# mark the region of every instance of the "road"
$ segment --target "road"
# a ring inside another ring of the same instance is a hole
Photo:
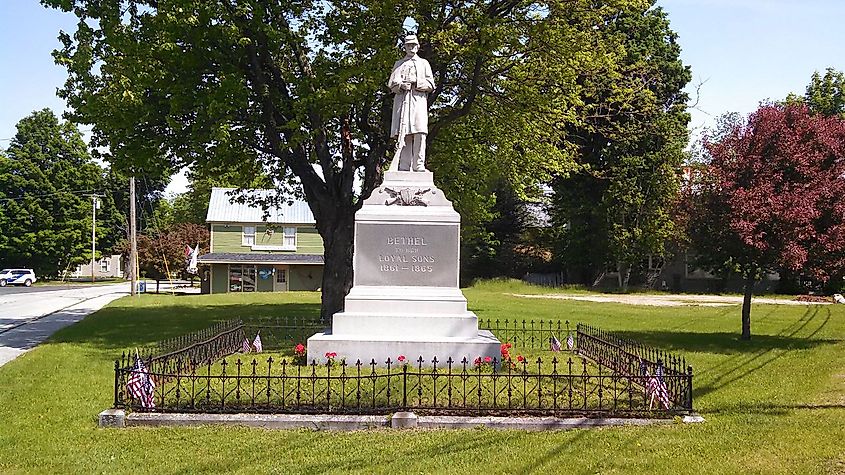
[[[128,295],[130,288],[128,283],[101,285],[71,285],[58,287],[46,286],[0,288],[0,367],[44,341],[57,330],[77,322],[116,299]]]

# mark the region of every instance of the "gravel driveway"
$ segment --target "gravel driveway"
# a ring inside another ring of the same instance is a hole
[[[509,294],[517,297],[539,299],[560,299],[581,301],[628,304],[633,305],[658,306],[708,306],[713,307],[741,305],[743,300],[742,296],[697,295],[687,294],[661,294],[657,295],[639,294],[547,294],[538,295],[517,294]],[[772,298],[761,298],[753,297],[752,304],[805,305],[829,305],[829,302],[807,302],[788,299]]]

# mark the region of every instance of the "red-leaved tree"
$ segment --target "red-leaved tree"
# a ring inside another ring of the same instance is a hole
[[[733,124],[717,136],[705,140],[705,148],[712,160],[690,188],[690,216],[688,227],[691,243],[698,255],[698,264],[717,272],[737,272],[744,278],[744,297],[742,311],[742,340],[751,339],[750,311],[753,288],[764,272],[782,269],[810,274],[823,282],[840,273],[845,265],[845,123],[841,118],[812,115],[803,105],[764,104],[745,121]]]
[[[198,245],[200,255],[208,252],[210,239],[209,229],[205,226],[189,223],[178,223],[168,228],[149,234],[138,234],[138,264],[141,271],[144,275],[157,281],[178,278],[190,279],[191,275],[186,271],[186,265],[188,258],[186,254],[186,247],[193,248]],[[129,242],[122,242],[122,250],[126,256],[129,252]]]

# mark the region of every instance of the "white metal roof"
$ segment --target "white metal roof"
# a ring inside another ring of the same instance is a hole
[[[305,201],[294,199],[290,205],[286,203],[278,207],[271,207],[266,222],[263,218],[264,212],[260,205],[251,205],[247,203],[242,204],[230,201],[238,195],[232,194],[234,188],[216,188],[212,189],[206,220],[208,222],[237,223],[260,223],[264,222],[278,224],[315,224],[315,220],[309,206]],[[246,196],[252,196],[258,198],[276,193],[276,190],[267,190],[259,189],[246,191]]]

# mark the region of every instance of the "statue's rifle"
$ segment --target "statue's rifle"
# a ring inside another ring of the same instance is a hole
[[[398,169],[400,156],[404,146],[405,138],[408,133],[408,125],[410,121],[410,100],[413,88],[404,91],[404,95],[400,111],[400,124],[395,153],[388,171],[397,171]],[[403,72],[403,85],[406,79]]]

